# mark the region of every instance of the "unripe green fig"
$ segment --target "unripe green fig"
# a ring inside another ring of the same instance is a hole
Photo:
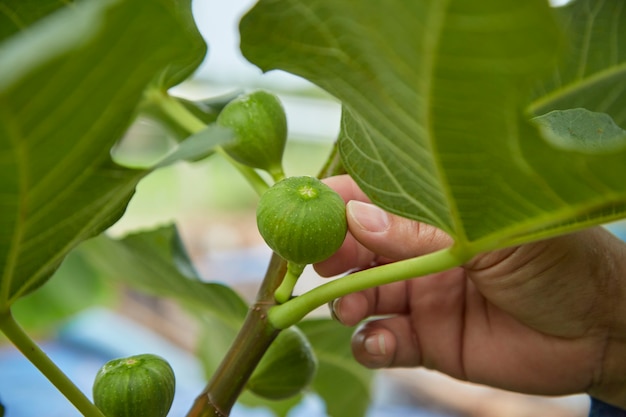
[[[283,178],[282,158],[287,138],[287,125],[286,116],[282,105],[276,96],[263,90],[259,90],[254,92],[240,96],[227,104],[218,115],[217,124],[234,130],[235,136],[234,142],[224,146],[224,150],[235,160],[247,166],[264,170],[268,172],[275,178]]]
[[[342,245],[347,231],[345,204],[343,200],[336,192],[316,178],[307,176],[285,178],[272,186],[262,195],[257,208],[257,223],[260,233],[270,248],[287,261],[302,265],[316,263],[329,257]]]
[[[101,410],[106,417],[166,417],[173,402],[175,389],[175,378],[173,370],[166,360],[156,355],[150,354],[143,354],[125,358],[115,359],[108,362],[98,371],[93,386],[93,397],[95,405]]]
[[[247,383],[247,388],[258,396],[272,400],[279,400],[288,398],[298,394],[310,384],[314,377],[317,370],[317,361],[310,344],[305,335],[295,326],[282,331],[267,351]]]

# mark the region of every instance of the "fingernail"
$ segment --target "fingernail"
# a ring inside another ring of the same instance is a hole
[[[341,299],[336,299],[328,303],[332,319],[337,320],[335,321],[341,322],[341,320],[338,314],[337,315],[337,310]]]
[[[364,341],[364,347],[367,352],[372,355],[385,355],[386,351],[385,340],[384,336],[381,334],[374,334],[366,337]]]
[[[385,211],[375,205],[353,200],[348,202],[347,207],[347,212],[358,225],[361,229],[365,231],[378,233],[386,231],[389,227],[389,216]]]

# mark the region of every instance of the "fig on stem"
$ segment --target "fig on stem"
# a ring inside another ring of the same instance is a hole
[[[273,185],[262,195],[257,208],[257,223],[260,233],[270,248],[287,261],[301,265],[316,263],[330,257],[342,244],[347,232],[347,225],[344,201],[336,192],[316,178],[307,176],[285,178]]]
[[[291,327],[281,332],[265,354],[249,380],[246,387],[258,396],[272,400],[279,400],[288,398],[298,394],[310,384],[317,371],[317,361],[310,344],[305,335],[296,327]]]
[[[125,358],[115,359],[108,362],[98,371],[93,386],[93,396],[95,405],[108,417],[166,417],[173,402],[175,389],[175,378],[173,370],[166,360],[156,355],[150,354],[143,354]]]
[[[227,104],[217,117],[217,125],[232,128],[235,134],[235,138],[233,142],[223,147],[227,154],[240,163],[250,167],[264,170],[270,173],[275,180],[282,179],[284,175],[282,164],[282,159],[287,138],[287,125],[286,116],[282,105],[275,95],[266,91],[259,90],[238,97]]]

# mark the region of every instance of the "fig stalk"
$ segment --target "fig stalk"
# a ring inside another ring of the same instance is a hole
[[[220,146],[215,148],[215,151],[234,167],[244,177],[254,190],[259,196],[263,194],[269,187],[267,183],[255,170],[248,167],[238,162],[234,159]]]
[[[35,365],[38,369],[76,408],[84,417],[106,417],[45,353],[28,335],[16,321],[9,310],[0,313],[0,329],[7,337],[22,353],[29,361]]]
[[[145,94],[147,101],[153,103],[181,127],[191,134],[199,132],[206,128],[206,124],[199,119],[193,114],[182,104],[175,99],[166,92],[156,88],[152,88],[147,90]]]
[[[281,304],[287,301],[291,298],[293,291],[298,279],[301,275],[306,265],[302,264],[297,264],[292,262],[288,262],[287,272],[281,284],[277,289],[275,293],[275,298],[278,303]]]

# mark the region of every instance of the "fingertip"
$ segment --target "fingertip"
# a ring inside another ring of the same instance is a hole
[[[436,227],[400,216],[391,214],[376,205],[359,201],[350,201],[347,206],[347,217],[350,234],[366,250],[375,253],[380,257],[395,260],[405,259],[426,254],[449,246],[453,243],[451,237]]]
[[[352,344],[352,349],[354,357],[358,362],[367,367],[373,369],[388,367],[393,363],[396,347],[396,340],[394,334],[383,328],[369,328],[365,326],[353,335]]]
[[[357,229],[367,233],[384,233],[390,228],[390,218],[387,212],[373,204],[356,200],[352,200],[348,202],[346,207],[348,223],[351,231]]]
[[[331,306],[333,316],[341,323],[348,326],[355,326],[365,318],[366,318],[368,311],[368,301],[364,294],[360,293],[352,293],[338,299],[334,300]]]

